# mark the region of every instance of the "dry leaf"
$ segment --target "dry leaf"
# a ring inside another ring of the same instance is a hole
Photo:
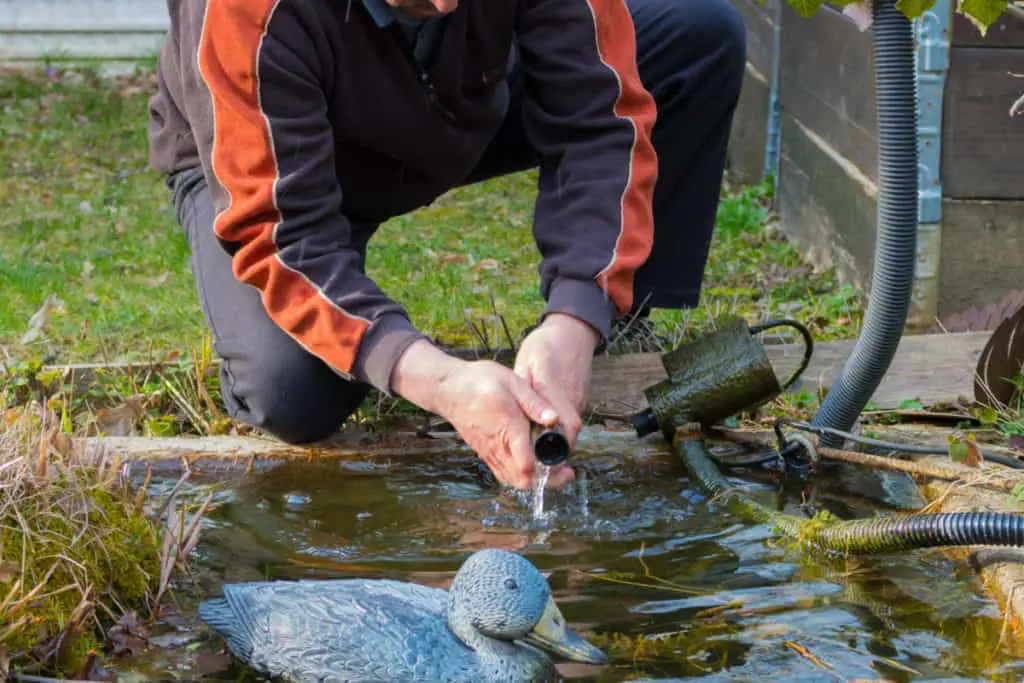
[[[498,269],[500,265],[497,260],[490,258],[482,260],[476,264],[475,269],[486,270],[491,270]]]
[[[107,634],[112,648],[114,657],[132,656],[143,652],[148,645],[148,631],[138,618],[135,612],[129,611],[122,616],[115,625],[110,628]]]
[[[147,284],[151,286],[159,286],[165,284],[168,280],[170,276],[170,271],[165,271],[156,278],[147,278]]]
[[[40,308],[31,317],[28,324],[28,329],[24,335],[20,338],[20,343],[25,344],[29,344],[36,341],[42,337],[50,319],[51,315],[55,312],[62,312],[64,309],[63,301],[58,297],[52,294],[47,296]]]
[[[797,652],[800,656],[825,670],[831,670],[832,666],[824,662],[812,653],[804,646],[792,641],[784,641],[783,645]]]
[[[18,577],[20,574],[20,569],[18,565],[12,562],[0,560],[0,583],[7,583]]]
[[[969,467],[976,468],[980,467],[981,461],[981,456],[980,451],[973,434],[967,435],[967,438],[955,433],[948,436],[949,448],[949,454],[952,461]]]
[[[442,261],[446,263],[462,263],[467,261],[467,257],[462,254],[447,254],[442,257]]]
[[[93,428],[97,434],[101,433],[106,436],[130,436],[138,434],[138,424],[145,413],[144,396],[134,395],[125,400],[122,404],[113,408],[101,409],[97,413],[93,424]]]

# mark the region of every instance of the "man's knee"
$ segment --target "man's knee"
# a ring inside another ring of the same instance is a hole
[[[297,346],[283,353],[279,347],[272,352],[225,361],[221,374],[223,399],[233,417],[260,429],[287,443],[297,445],[315,442],[331,436],[359,406],[367,395],[369,386],[345,381],[312,355]]]
[[[641,53],[649,50],[656,71],[661,72],[670,83],[678,78],[687,81],[708,76],[718,92],[733,90],[737,95],[742,82],[746,60],[746,27],[742,15],[729,0],[634,0],[637,8],[638,47]],[[670,55],[674,55],[673,64],[668,69],[672,74],[664,74],[666,64],[662,60]],[[652,45],[644,46],[644,41],[651,41]]]

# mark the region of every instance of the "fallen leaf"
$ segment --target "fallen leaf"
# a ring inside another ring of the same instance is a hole
[[[111,646],[113,657],[119,657],[137,655],[145,650],[148,645],[148,631],[138,618],[135,612],[129,611],[124,614],[115,625],[110,628],[107,633]]]
[[[949,454],[952,461],[969,467],[976,468],[980,467],[981,461],[980,451],[976,442],[973,434],[969,434],[966,438],[958,434],[952,434],[948,436],[949,446]]]
[[[21,410],[17,408],[6,409],[4,416],[4,423],[6,428],[9,428],[15,424],[20,418],[22,414]]]
[[[442,261],[446,263],[462,263],[467,261],[467,257],[462,254],[447,254],[442,257]]]
[[[88,278],[91,273],[95,270],[95,266],[90,260],[84,260],[82,267],[82,273],[83,277]]]
[[[18,565],[12,562],[0,560],[0,583],[7,583],[18,577],[20,574],[20,569]]]
[[[491,270],[498,269],[500,265],[497,260],[490,258],[482,260],[476,264],[475,269],[484,270]]]
[[[59,297],[52,295],[48,295],[40,307],[31,317],[28,324],[28,329],[20,339],[20,343],[25,344],[29,344],[42,338],[51,316],[64,310],[64,303]]]
[[[165,284],[168,280],[170,276],[170,271],[166,271],[155,278],[147,278],[147,283],[151,286],[157,286]]]
[[[132,436],[138,433],[137,427],[145,413],[144,397],[138,395],[134,395],[125,400],[120,406],[98,410],[92,427],[95,431],[106,436]]]
[[[830,670],[833,668],[821,660],[812,653],[804,646],[792,641],[784,641],[784,646],[794,650],[801,656],[824,670]]]

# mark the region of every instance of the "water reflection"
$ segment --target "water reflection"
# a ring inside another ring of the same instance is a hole
[[[670,455],[635,458],[604,452],[585,459],[586,500],[565,492],[547,493],[544,507],[553,513],[535,520],[527,497],[498,491],[474,457],[417,460],[288,462],[248,475],[220,496],[204,539],[202,560],[220,580],[235,581],[267,578],[384,576],[444,587],[467,554],[482,547],[501,547],[524,552],[546,573],[568,620],[603,644],[615,663],[599,673],[567,667],[564,674],[585,681],[659,680],[668,681],[801,680],[1019,680],[1024,667],[996,647],[1002,625],[998,611],[973,578],[936,551],[820,564],[777,542],[767,528],[749,525],[710,503],[687,480]],[[817,502],[847,516],[871,514],[872,509],[839,483],[815,489]],[[773,500],[772,486],[767,481],[751,487],[766,501]]]

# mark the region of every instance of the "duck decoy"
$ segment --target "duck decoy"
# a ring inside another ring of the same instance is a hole
[[[554,600],[547,580],[529,560],[514,552],[488,548],[471,554],[458,570],[449,590],[386,579],[301,580],[225,584],[223,597],[201,603],[198,615],[213,631],[224,638],[230,651],[258,674],[291,682],[384,683],[522,683],[558,680],[552,657],[601,666],[607,662],[605,654],[569,627]]]

